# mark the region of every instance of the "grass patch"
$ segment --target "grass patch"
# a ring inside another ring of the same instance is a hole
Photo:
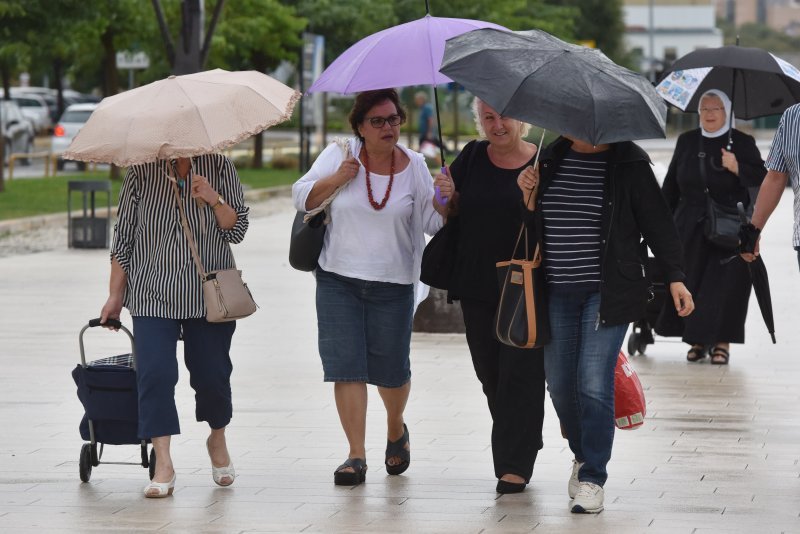
[[[50,178],[24,178],[5,182],[5,191],[0,194],[0,220],[4,220],[63,212],[67,211],[67,202],[68,182],[74,180],[104,180],[108,178],[108,171],[97,171],[74,174],[63,174]],[[290,184],[299,178],[300,174],[297,170],[242,169],[238,171],[245,189],[257,189]],[[122,180],[112,181],[111,205],[116,206]],[[72,205],[74,209],[80,209],[82,200],[80,192],[73,192]],[[106,203],[105,192],[96,193],[96,206],[103,209]]]

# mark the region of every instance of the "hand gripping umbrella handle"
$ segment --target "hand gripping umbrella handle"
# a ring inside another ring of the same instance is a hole
[[[440,187],[436,185],[435,190],[435,197],[437,202],[443,206],[447,204],[448,198],[441,195]],[[447,170],[445,166],[442,166],[441,169],[442,174],[447,174]]]

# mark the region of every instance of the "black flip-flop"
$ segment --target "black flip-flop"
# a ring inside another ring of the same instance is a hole
[[[697,362],[705,358],[707,353],[707,347],[701,345],[699,346],[692,346],[687,353],[686,359],[690,362]]]
[[[410,451],[405,448],[405,444],[409,444],[409,432],[407,426],[403,425],[404,430],[403,435],[399,440],[393,442],[388,440],[385,455],[386,459],[385,462],[386,470],[389,475],[397,475],[401,474],[407,470],[410,464]],[[395,457],[402,459],[401,463],[394,465],[388,463],[389,459]]]
[[[710,353],[711,357],[711,364],[718,365],[726,365],[729,363],[730,355],[729,351],[722,347],[716,346],[712,348]]]
[[[367,469],[367,467],[365,459],[357,458],[349,458],[334,471],[334,481],[335,485],[350,486],[354,486],[365,482],[365,476]],[[352,468],[354,472],[343,471],[348,468]]]

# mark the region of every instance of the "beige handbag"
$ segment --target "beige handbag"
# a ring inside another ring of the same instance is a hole
[[[205,272],[198,254],[193,234],[189,226],[176,184],[172,180],[172,186],[180,212],[183,230],[186,237],[199,275],[202,281],[203,296],[206,309],[206,321],[214,323],[232,321],[249,316],[256,311],[257,306],[246,284],[242,281],[241,272],[235,268]]]

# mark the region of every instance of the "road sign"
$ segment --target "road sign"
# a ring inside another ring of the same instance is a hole
[[[146,69],[150,66],[149,58],[145,52],[120,51],[116,55],[116,63],[118,69],[130,69],[135,70]]]

